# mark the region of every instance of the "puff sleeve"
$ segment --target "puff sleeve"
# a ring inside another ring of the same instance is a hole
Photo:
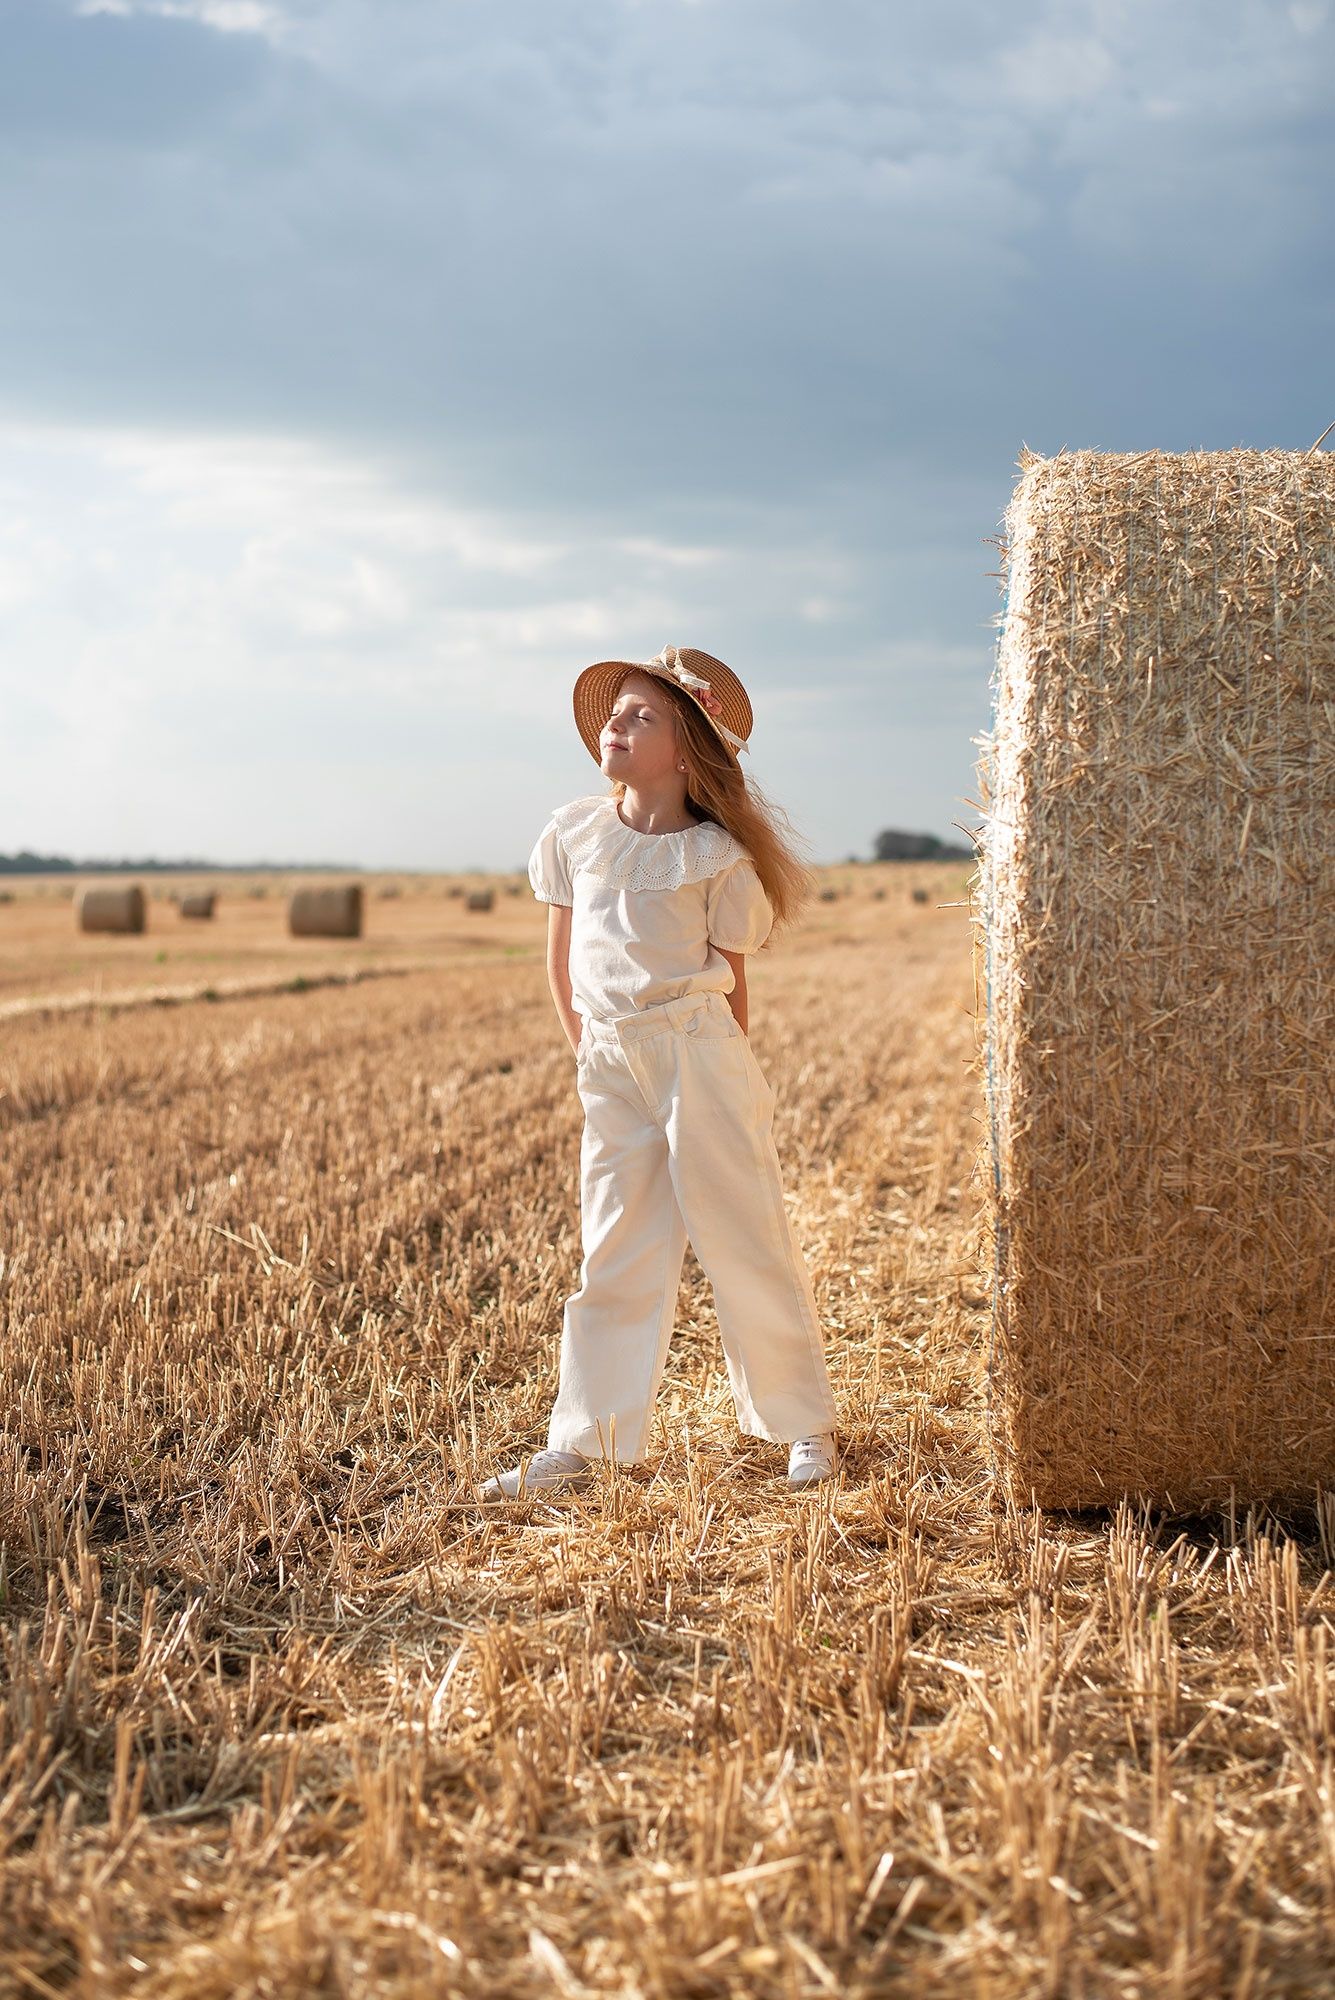
[[[710,943],[729,951],[747,953],[756,951],[768,936],[773,924],[773,911],[750,857],[742,857],[722,870],[708,882],[706,900],[707,933]]]
[[[568,906],[573,906],[573,894],[570,876],[554,818],[548,820],[532,850],[528,864],[528,875],[535,897],[540,901]]]

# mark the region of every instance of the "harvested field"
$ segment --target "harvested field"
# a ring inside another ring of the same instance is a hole
[[[496,1510],[471,1500],[468,1479],[544,1441],[563,1299],[577,1281],[579,1099],[542,970],[542,913],[503,897],[487,930],[517,947],[450,957],[444,896],[394,902],[385,920],[431,967],[353,984],[188,1004],[15,1013],[0,1051],[4,1439],[0,1439],[0,1991],[24,1995],[459,1994],[1137,1996],[1280,1996],[1326,1992],[1335,1958],[1335,1794],[1330,1677],[1335,1511],[1286,1522],[1256,1512],[1213,1525],[1131,1513],[1030,1517],[996,1496],[982,1412],[987,1299],[976,1168],[981,1130],[970,915],[959,867],[849,870],[854,886],[751,971],[751,1036],[779,1097],[774,1129],[827,1332],[847,1459],[836,1488],[789,1496],[781,1447],[737,1437],[707,1284],[689,1253],[652,1462],[573,1495]],[[226,895],[207,945],[237,935],[251,974],[279,936],[282,902]],[[5,994],[21,1002],[68,975],[39,937],[27,986],[11,939]],[[309,942],[283,939],[280,976],[311,963]],[[127,961],[127,983],[151,965],[152,930]]]
[[[301,878],[278,883],[226,877],[219,885],[216,913],[206,933],[184,925],[165,899],[150,901],[147,931],[140,935],[80,936],[73,932],[69,904],[49,880],[22,883],[0,916],[0,1014],[37,1011],[57,1000],[64,1006],[119,1004],[155,993],[165,997],[229,991],[239,982],[248,989],[280,986],[289,981],[458,962],[465,953],[477,958],[526,955],[534,949],[531,906],[506,904],[505,920],[481,930],[447,905],[416,896],[372,908],[360,939],[292,937],[287,927],[286,894]]]

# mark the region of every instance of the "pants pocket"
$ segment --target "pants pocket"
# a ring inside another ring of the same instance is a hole
[[[747,1038],[734,1017],[729,1011],[726,1019],[721,1016],[710,1013],[701,1018],[698,1025],[689,1029],[690,1039],[701,1044],[721,1044],[738,1041],[746,1042]]]
[[[743,1058],[752,1089],[753,1099],[759,1111],[767,1121],[775,1106],[775,1094],[750,1044],[749,1037],[739,1029],[738,1033],[743,1046]]]

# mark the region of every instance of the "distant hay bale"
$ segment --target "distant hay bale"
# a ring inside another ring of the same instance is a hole
[[[445,894],[448,899],[455,899],[462,898],[466,892],[461,884],[451,884],[446,887]]]
[[[1055,1507],[1107,1504],[1124,1495],[1187,1511],[1255,1500],[1310,1502],[1315,1485],[1335,1486],[1335,1331],[1331,1202],[1335,771],[1335,455],[1233,450],[1228,452],[1026,455],[1006,521],[1007,602],[996,664],[993,727],[981,761],[986,817],[979,872],[988,1015],[983,1048],[989,1129],[987,1241],[993,1288],[988,1400],[998,1466],[1014,1500]]]
[[[0,889],[0,904],[9,904],[14,902],[15,898],[13,891],[6,889]]]
[[[289,903],[289,929],[292,935],[312,936],[351,937],[362,935],[363,891],[360,882],[346,885],[305,886],[294,890]]]
[[[182,894],[179,900],[180,914],[183,918],[194,919],[212,919],[215,912],[216,891],[196,891]]]
[[[911,898],[914,903],[920,905],[926,905],[929,899],[928,891],[921,887],[916,887],[911,890]]]
[[[468,891],[465,908],[469,911],[478,911],[487,912],[493,908],[494,898],[494,891],[489,888]]]
[[[819,890],[818,895],[818,900],[822,902],[831,902],[838,899],[838,891],[831,887],[824,887]]]
[[[383,900],[400,898],[402,892],[399,884],[390,883],[381,885],[377,892],[378,897]]]
[[[135,884],[126,886],[90,885],[82,890],[76,906],[76,920],[81,932],[142,933],[146,927],[147,904],[142,886]]]
[[[884,900],[886,897],[886,889],[882,886],[877,886],[871,892],[871,896],[872,900]]]

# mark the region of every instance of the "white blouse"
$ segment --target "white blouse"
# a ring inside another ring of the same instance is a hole
[[[743,953],[755,952],[771,932],[773,912],[747,848],[712,820],[667,834],[645,834],[625,824],[612,794],[594,794],[556,808],[545,825],[528,860],[529,879],[536,898],[572,908],[569,962],[574,1010],[585,1016],[608,1020],[699,991],[730,992],[736,983],[732,968],[716,946]]]

